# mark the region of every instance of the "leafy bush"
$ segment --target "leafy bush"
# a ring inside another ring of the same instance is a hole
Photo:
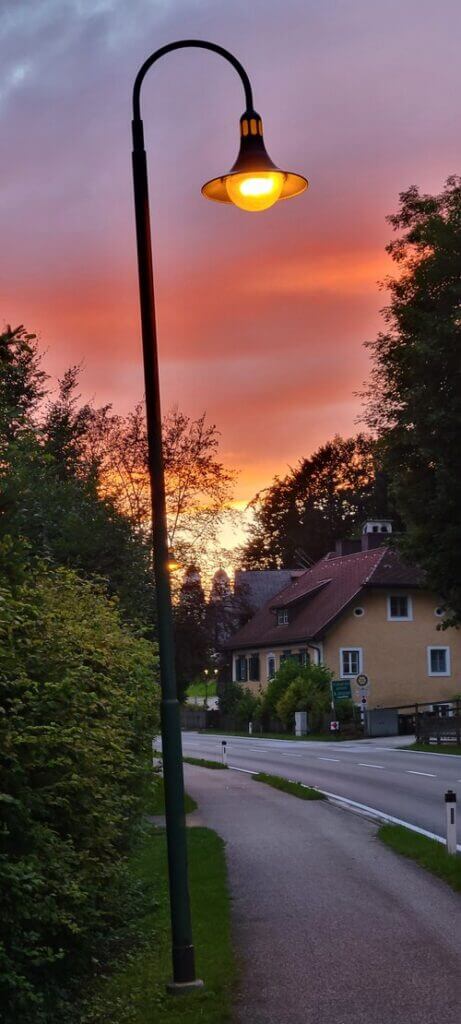
[[[236,710],[238,704],[244,697],[244,689],[242,685],[236,682],[227,682],[219,697],[219,709],[222,714],[233,714]]]
[[[331,674],[324,666],[310,665],[303,667],[292,658],[283,663],[272,683],[275,683],[274,692],[278,697],[275,707],[275,711],[286,727],[291,728],[294,723],[294,713],[299,710],[308,711],[310,728],[314,730],[321,728],[324,716],[328,711],[330,703],[330,686]],[[282,678],[277,679],[281,674]]]
[[[236,706],[236,715],[238,719],[246,724],[254,720],[259,720],[260,716],[261,700],[250,688],[245,688],[242,696]]]
[[[355,706],[352,700],[343,700],[336,702],[335,709],[336,719],[342,724],[346,724],[354,722],[355,718]]]
[[[72,1007],[84,977],[103,968],[114,951],[112,943],[126,941],[126,929],[136,912],[138,896],[128,881],[125,862],[136,831],[149,772],[151,738],[157,727],[157,697],[153,681],[155,659],[152,645],[123,626],[115,603],[108,600],[102,588],[78,578],[71,570],[35,564],[13,582],[0,575],[0,786],[3,823],[0,844],[0,994],[5,1024],[46,1024],[74,1020]]]
[[[302,668],[297,660],[290,658],[281,663],[280,668],[269,682],[263,695],[263,708],[265,715],[273,716],[277,716],[277,706],[280,699],[293,681],[300,676],[302,672]]]

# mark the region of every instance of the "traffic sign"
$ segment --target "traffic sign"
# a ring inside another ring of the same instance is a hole
[[[363,688],[367,686],[369,681],[368,676],[363,673],[360,674],[356,676],[356,682],[358,686]]]
[[[340,679],[342,680],[333,680],[331,683],[332,698],[334,702],[345,700],[350,700],[352,695],[351,692],[351,685],[349,680]]]

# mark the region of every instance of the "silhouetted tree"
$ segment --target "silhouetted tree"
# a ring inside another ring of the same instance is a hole
[[[209,656],[209,644],[206,623],[206,603],[199,570],[195,565],[190,565],[185,572],[179,595],[179,600],[174,610],[175,624],[176,670],[179,699],[183,698],[187,686],[195,679],[202,674],[207,664]]]
[[[368,344],[373,356],[373,368],[369,390],[367,423],[381,435],[380,454],[391,481],[390,488],[407,530],[399,543],[405,557],[426,570],[431,587],[439,594],[453,614],[451,622],[461,623],[461,357],[461,178],[452,176],[440,195],[424,195],[414,186],[401,194],[399,211],[388,219],[393,228],[402,234],[386,248],[399,267],[399,276],[386,282],[390,292],[390,303],[384,311],[387,331]]]

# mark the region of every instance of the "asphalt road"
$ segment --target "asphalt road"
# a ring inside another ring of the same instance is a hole
[[[316,786],[327,791],[362,803],[440,835],[445,835],[446,819],[444,796],[447,789],[454,789],[460,799],[458,818],[458,842],[461,842],[461,756],[410,751],[403,748],[387,747],[385,739],[381,740],[329,743],[230,737],[183,732],[183,754],[221,760],[222,739],[226,738],[228,764],[241,768],[277,774]]]
[[[449,887],[413,863],[393,853],[376,838],[376,825],[323,801],[306,802],[270,788],[241,773],[209,771],[185,765],[186,787],[199,803],[199,810],[189,817],[189,823],[206,824],[224,837],[229,875],[234,940],[238,953],[240,983],[233,1024],[441,1024],[459,1024],[461,999],[461,900]],[[206,984],[206,962],[197,964]]]

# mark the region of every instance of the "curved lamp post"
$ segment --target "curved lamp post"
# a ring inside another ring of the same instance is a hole
[[[307,189],[307,181],[302,176],[280,170],[270,159],[264,146],[262,120],[254,109],[250,81],[242,65],[230,52],[215,44],[199,40],[181,40],[162,47],[152,54],[141,67],[135,81],[133,95],[133,174],[147,425],[148,454],[152,509],[154,565],[157,603],[161,685],[161,717],[172,938],[173,981],[168,987],[170,991],[185,991],[203,984],[196,977],[189,902],[181,737],[175,674],[172,608],[169,575],[169,558],[162,445],[158,363],[146,154],[144,147],[143,124],[140,114],[140,91],[147,71],[163,56],[175,50],[192,47],[213,51],[229,62],[239,74],[245,93],[245,111],[240,120],[241,140],[237,160],[229,172],[206,183],[201,190],[204,196],[217,202],[232,203],[245,210],[254,211],[266,209],[278,200],[292,197]]]

